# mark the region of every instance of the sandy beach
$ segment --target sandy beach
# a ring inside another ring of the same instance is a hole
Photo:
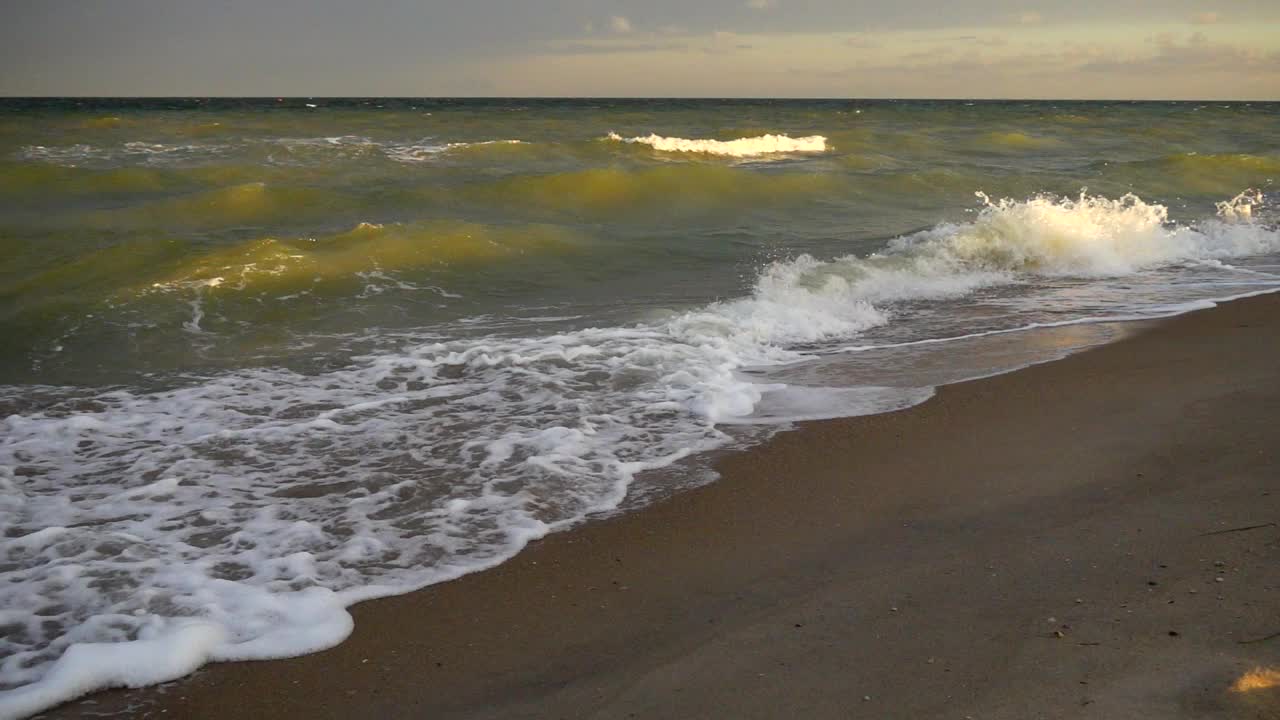
[[[136,717],[404,718],[1062,718],[1280,718],[1280,481],[1280,295],[1268,295],[1157,323],[1126,340],[1023,371],[943,388],[934,399],[907,412],[806,424],[751,451],[723,458],[720,481],[642,510],[549,537],[498,568],[412,594],[357,606],[355,635],[334,650],[288,661],[215,665],[163,688],[102,694],[61,708],[54,717],[78,717],[125,710]]]

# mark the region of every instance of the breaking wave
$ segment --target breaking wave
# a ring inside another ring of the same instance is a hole
[[[1166,208],[1129,196],[1034,197],[1022,201],[986,199],[971,222],[947,224],[892,240],[877,254],[821,260],[807,255],[767,264],[745,296],[631,326],[585,328],[552,335],[422,339],[313,374],[266,367],[201,376],[167,390],[0,387],[0,400],[14,409],[0,421],[0,508],[11,520],[0,546],[0,601],[6,630],[0,640],[0,715],[25,715],[98,687],[165,682],[210,661],[281,657],[311,652],[340,643],[352,629],[346,607],[360,600],[404,592],[499,564],[536,538],[620,504],[637,474],[731,442],[721,425],[750,417],[773,387],[738,371],[804,360],[816,345],[841,342],[894,321],[897,302],[952,296],[1039,276],[1130,276],[1176,264],[1280,251],[1280,233],[1257,218],[1261,194],[1248,192],[1221,204],[1218,216],[1193,226],[1170,223]],[[858,388],[838,412],[853,415],[909,405],[929,397],[929,388]],[[390,242],[399,230],[362,225],[338,245]],[[216,261],[183,281],[214,282]]]
[[[664,152],[697,153],[740,158],[747,158],[781,154],[818,153],[828,151],[827,138],[818,135],[795,138],[786,135],[768,134],[760,136],[726,141],[706,139],[690,139],[675,137],[665,137],[655,134],[625,138],[611,131],[607,136],[608,140],[633,144],[642,144]]]
[[[1043,195],[1024,201],[992,201],[979,192],[985,206],[973,223],[943,226],[891,242],[887,255],[941,263],[948,267],[1005,272],[1029,272],[1045,275],[1103,276],[1128,274],[1154,266],[1188,260],[1203,260],[1265,253],[1278,249],[1275,229],[1259,224],[1234,222],[1252,219],[1253,208],[1262,204],[1261,194],[1250,190],[1218,205],[1218,217],[1195,227],[1171,224],[1166,206],[1146,203],[1132,193],[1115,200],[1083,193],[1074,199]]]

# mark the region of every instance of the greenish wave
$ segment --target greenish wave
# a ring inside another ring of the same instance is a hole
[[[839,192],[846,185],[840,178],[816,173],[768,173],[716,164],[679,163],[638,169],[618,167],[598,168],[551,174],[515,177],[469,188],[464,194],[471,199],[494,204],[506,203],[539,210],[580,213],[601,216],[648,214],[654,212],[683,214],[760,204],[775,205],[792,204]]]
[[[1266,187],[1280,180],[1280,155],[1261,155],[1242,153],[1179,153],[1151,159],[1123,162],[1101,162],[1093,165],[1101,176],[1110,181],[1138,188],[1155,189],[1170,193],[1187,193],[1231,195],[1250,187]]]

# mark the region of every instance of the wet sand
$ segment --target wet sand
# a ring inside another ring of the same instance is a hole
[[[1280,718],[1280,674],[1244,674],[1280,665],[1280,295],[1272,294],[1165,321],[1121,342],[1004,376],[950,386],[918,408],[878,416],[812,423],[719,462],[722,480],[629,515],[597,522],[542,540],[499,568],[409,595],[357,605],[355,634],[332,651],[286,661],[216,665],[164,688],[100,694],[50,713],[63,718],[118,712],[140,717],[254,718]]]

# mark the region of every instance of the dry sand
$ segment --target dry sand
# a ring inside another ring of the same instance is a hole
[[[123,711],[138,717],[267,718],[1280,718],[1280,384],[1280,296],[1272,294],[1169,320],[1124,341],[1009,375],[947,387],[923,406],[887,415],[813,423],[720,462],[721,481],[632,514],[590,524],[536,543],[505,566],[416,593],[357,606],[354,637],[334,650],[288,661],[218,665],[164,688],[101,694],[53,713],[62,717]]]

